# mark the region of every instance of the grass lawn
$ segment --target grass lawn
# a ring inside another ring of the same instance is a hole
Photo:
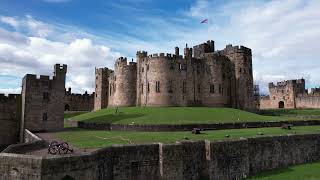
[[[235,122],[248,121],[269,121],[290,120],[294,120],[294,117],[270,116],[266,116],[248,112],[237,109],[227,108],[196,107],[124,107],[118,109],[116,114],[116,108],[109,108],[83,114],[74,117],[73,119],[81,121],[102,122],[108,123],[125,124],[129,124],[133,122],[136,124],[183,124],[206,123]]]
[[[320,166],[320,162],[316,163],[313,163],[301,165],[293,166],[286,168],[277,170],[267,171],[250,178],[247,179],[250,180],[316,180],[320,179],[320,170],[319,172]]]
[[[320,126],[299,126],[291,128],[293,130],[285,130],[278,127],[276,128],[265,128],[243,129],[222,130],[208,131],[202,131],[202,134],[198,135],[191,134],[191,131],[175,132],[145,132],[123,131],[101,131],[87,130],[76,128],[69,131],[54,133],[57,138],[68,142],[79,148],[98,148],[108,146],[115,144],[138,144],[158,142],[167,143],[171,143],[188,139],[191,140],[203,140],[205,139],[210,140],[229,139],[224,136],[229,135],[229,138],[251,137],[256,136],[279,135],[292,134],[294,133],[299,134],[316,133],[320,133]],[[259,135],[260,131],[264,135]]]
[[[68,119],[82,114],[89,113],[86,111],[65,111],[64,114],[64,119]]]
[[[276,109],[272,110],[261,110],[261,114],[264,115],[275,116],[290,117],[294,117],[297,119],[320,119],[320,109]]]

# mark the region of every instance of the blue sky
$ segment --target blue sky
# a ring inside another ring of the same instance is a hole
[[[179,46],[182,50],[186,43],[192,46],[201,43],[209,39],[215,40],[217,49],[223,49],[227,44],[244,45],[252,49],[253,53],[253,65],[255,82],[261,86],[262,92],[267,93],[267,82],[305,77],[309,88],[318,85],[320,80],[318,73],[320,69],[318,57],[320,37],[320,2],[316,0],[305,1],[301,0],[265,1],[229,1],[207,0],[177,0],[165,1],[143,0],[90,0],[30,0],[26,1],[14,0],[0,0],[0,93],[20,92],[21,78],[27,73],[52,75],[53,63],[68,63],[67,87],[71,86],[75,92],[93,91],[94,85],[94,67],[106,67],[113,68],[114,60],[120,56],[135,57],[135,52],[139,50],[146,50],[150,53],[166,52],[172,53],[175,46]],[[199,24],[202,19],[209,18],[209,24]]]

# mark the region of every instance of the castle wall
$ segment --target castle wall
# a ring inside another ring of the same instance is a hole
[[[64,107],[65,111],[92,111],[94,107],[94,99],[95,93],[91,94],[88,94],[86,91],[85,94],[77,94],[71,93],[71,88],[69,88],[69,90],[65,92],[64,101]]]
[[[3,95],[5,94],[0,94],[0,146],[0,151],[8,145],[17,143],[19,140],[19,124],[21,113],[20,114],[21,108],[21,96],[16,94],[10,94],[7,96]]]
[[[32,75],[28,74],[23,78],[22,87],[22,100],[23,118],[22,122],[24,127],[32,131],[47,131],[58,130],[63,129],[64,125],[64,107],[65,85],[65,80],[67,68],[66,64],[62,66],[56,63],[53,79],[49,79],[49,76],[41,76],[37,79],[36,75]]]
[[[131,62],[127,65],[127,59],[121,57],[116,61],[115,66],[115,70],[112,77],[111,75],[109,78],[110,86],[111,88],[112,86],[111,91],[109,87],[109,92],[110,94],[108,106],[118,107],[119,106],[135,106],[136,104],[136,92],[137,70],[137,66],[135,62]]]
[[[115,146],[104,148],[97,151],[81,155],[53,156],[54,157],[45,156],[41,157],[26,155],[3,153],[0,154],[0,177],[3,179],[46,179],[59,180],[67,176],[71,178],[80,180],[85,179],[112,179],[116,180],[125,179],[139,179],[143,180],[174,179],[243,179],[263,171],[287,167],[292,165],[314,162],[320,161],[320,134],[308,134],[306,135],[293,135],[275,136],[252,138],[244,138],[233,140],[187,142],[183,142],[174,144],[153,144],[137,145]]]
[[[296,99],[296,108],[320,108],[320,96],[318,95],[306,94],[304,95],[298,96],[294,99]]]

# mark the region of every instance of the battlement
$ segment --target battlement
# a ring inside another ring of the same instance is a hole
[[[136,66],[136,62],[133,62],[133,58],[132,61],[128,63],[127,58],[125,57],[121,57],[117,59],[115,63],[116,68],[117,67],[130,66],[134,66],[132,67]]]
[[[140,58],[144,58],[148,56],[148,55],[147,51],[137,51],[136,56]]]
[[[208,40],[207,42],[199,45],[193,46],[193,51],[194,57],[199,58],[200,58],[206,53],[211,53],[215,51],[215,47],[214,42],[213,40]]]
[[[166,53],[155,53],[153,54],[148,56],[149,59],[155,58],[156,59],[158,58],[169,59],[169,60],[177,58],[182,59],[183,57],[182,55],[178,55],[178,57],[176,54]]]
[[[67,65],[65,64],[61,65],[59,64],[55,64],[54,67],[54,75],[57,76],[59,74],[66,74],[67,72]]]
[[[86,97],[93,96],[94,93],[90,94],[89,95],[87,91],[86,90],[84,94],[74,93],[72,93],[71,88],[70,86],[67,91],[65,88],[65,94],[66,96],[70,96],[81,97],[81,96]]]
[[[253,54],[252,53],[251,49],[244,46],[234,46],[231,44],[227,44],[229,45],[226,45],[225,49],[222,50],[225,51],[227,53],[244,53],[249,55]]]
[[[51,79],[51,77],[46,75],[42,75],[38,76],[34,74],[26,74],[24,78],[27,78],[28,80],[35,81],[39,80],[42,81],[49,81],[53,79],[53,76]]]
[[[0,100],[1,102],[14,101],[19,97],[22,95],[20,94],[10,94],[6,95],[2,93],[0,95]]]

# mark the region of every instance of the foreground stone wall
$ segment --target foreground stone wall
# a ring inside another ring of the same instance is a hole
[[[73,178],[78,180],[87,179],[99,180],[106,179],[116,180],[129,179],[140,179],[144,180],[155,179],[231,179],[242,179],[266,170],[275,169],[285,167],[292,165],[320,161],[320,134],[310,134],[308,135],[291,135],[271,137],[245,138],[234,140],[215,141],[183,142],[172,144],[154,144],[140,145],[118,146],[107,147],[91,153],[80,155],[69,155],[61,156],[41,157],[3,153],[0,154],[0,179],[55,179],[59,180],[66,177]]]

